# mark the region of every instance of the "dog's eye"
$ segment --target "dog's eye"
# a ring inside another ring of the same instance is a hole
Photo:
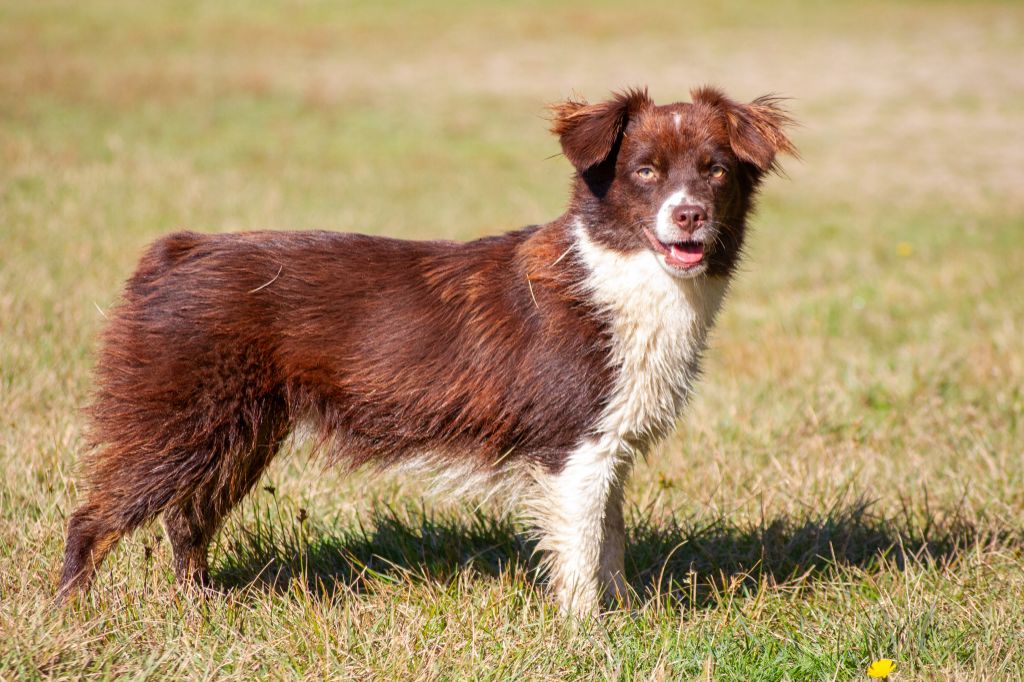
[[[656,174],[652,168],[648,167],[642,167],[636,170],[636,175],[643,180],[653,180]]]
[[[720,179],[725,176],[727,170],[725,167],[716,164],[711,167],[710,172],[710,176],[715,179]]]

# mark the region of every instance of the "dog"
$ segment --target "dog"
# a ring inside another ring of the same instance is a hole
[[[552,106],[552,129],[575,173],[568,209],[555,221],[469,242],[413,241],[328,232],[172,233],[149,246],[101,336],[87,435],[84,499],[69,520],[57,601],[86,592],[102,559],[125,534],[161,514],[179,581],[208,585],[207,549],[226,514],[252,489],[295,425],[309,425],[322,456],[347,465],[426,469],[482,492],[503,491],[517,501],[538,529],[541,563],[562,612],[583,615],[625,598],[623,488],[635,462],[672,429],[698,377],[707,339],[743,250],[745,231],[756,193],[781,153],[796,153],[786,133],[792,121],[775,96],[740,104],[712,87],[691,90],[691,102],[656,106],[645,89],[625,90],[595,104],[573,98]]]

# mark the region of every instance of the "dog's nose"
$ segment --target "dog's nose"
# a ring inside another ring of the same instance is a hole
[[[703,226],[707,218],[705,209],[700,206],[689,204],[685,204],[676,207],[673,211],[672,216],[673,221],[680,229],[691,233]]]

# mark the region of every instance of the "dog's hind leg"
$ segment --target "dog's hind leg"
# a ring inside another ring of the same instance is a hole
[[[56,601],[65,601],[70,595],[87,591],[101,561],[124,535],[170,508],[169,532],[179,577],[195,571],[200,579],[205,577],[205,548],[223,516],[253,486],[277,450],[285,431],[285,411],[279,402],[255,406],[246,412],[240,409],[236,418],[226,417],[206,430],[187,429],[199,421],[194,415],[182,415],[177,423],[161,424],[162,431],[143,440],[137,436],[142,430],[136,423],[135,439],[108,440],[87,462],[89,486],[86,500],[69,519],[64,560]]]
[[[94,484],[84,503],[75,510],[68,522],[64,559],[55,601],[61,603],[73,594],[87,591],[101,562],[123,536],[154,516],[173,499],[178,486],[164,485],[148,486],[132,477],[130,473],[121,475],[121,485]],[[97,480],[103,481],[112,470],[117,470],[121,457],[105,453],[97,458],[100,475]]]
[[[200,487],[190,496],[169,506],[163,513],[163,523],[172,548],[175,575],[180,582],[209,586],[208,559],[208,546],[226,516],[256,484],[278,451],[288,431],[288,424],[282,416],[274,415],[264,420],[253,446],[246,452],[241,452],[226,459],[219,464],[219,475]]]
[[[102,504],[94,502],[82,505],[71,516],[68,523],[66,545],[62,569],[56,599],[57,603],[61,603],[74,593],[83,593],[88,590],[98,566],[124,533],[114,522],[107,518]]]

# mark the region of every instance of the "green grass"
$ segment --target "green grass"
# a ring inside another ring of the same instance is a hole
[[[462,679],[861,679],[874,657],[896,659],[895,679],[1021,679],[1024,675],[1024,107],[1024,8],[1012,2],[784,3],[521,3],[493,6],[450,0],[440,3],[66,3],[0,1],[0,679],[67,677]],[[322,228],[412,237],[466,238],[551,219],[562,211],[570,172],[545,124],[543,105],[576,91],[594,99],[614,88],[646,82],[659,102],[685,98],[689,87],[709,81],[745,99],[773,90],[791,96],[803,161],[786,160],[787,177],[768,181],[745,266],[714,335],[705,380],[675,435],[650,455],[631,480],[628,561],[636,609],[575,626],[562,622],[533,574],[532,544],[523,524],[488,509],[430,499],[418,483],[322,469],[296,442],[219,535],[212,557],[223,595],[202,599],[176,590],[159,526],[140,530],[111,555],[87,601],[64,611],[50,606],[66,515],[76,500],[75,478],[94,337],[144,244],[170,229]]]

